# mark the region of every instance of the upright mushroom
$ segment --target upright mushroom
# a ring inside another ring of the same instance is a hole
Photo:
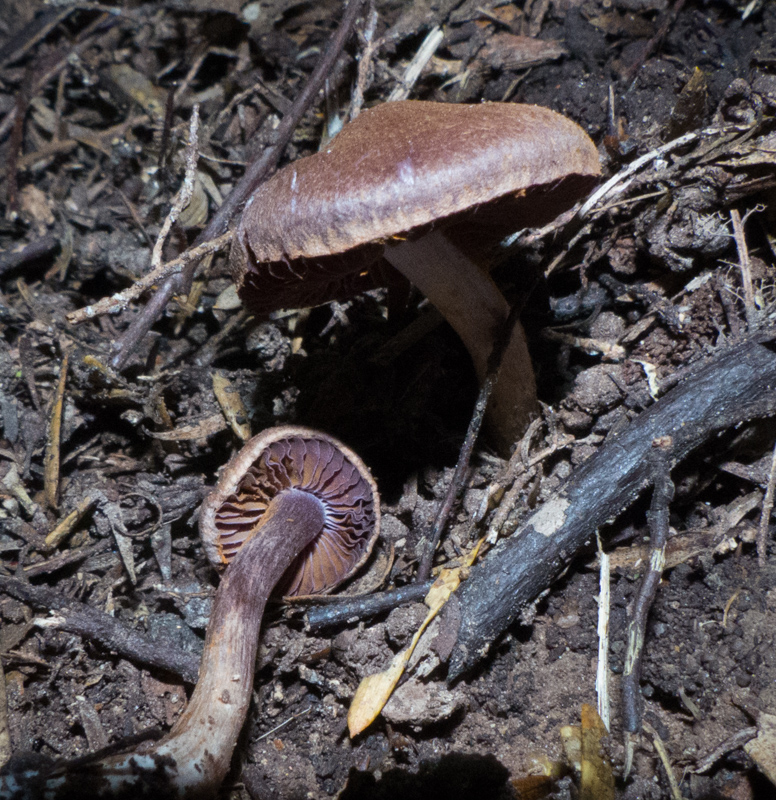
[[[509,312],[509,305],[481,263],[485,249],[508,233],[553,219],[587,192],[601,171],[595,144],[577,124],[550,109],[528,105],[491,103],[461,105],[416,101],[386,103],[364,112],[346,127],[320,152],[288,165],[257,189],[246,205],[235,236],[229,265],[245,305],[262,314],[281,307],[316,305],[375,286],[374,277],[387,261],[419,288],[459,334],[470,354],[480,381],[486,375],[488,356]],[[522,433],[537,403],[534,376],[523,330],[518,326],[505,354],[489,412],[489,423],[498,445],[506,450]]]
[[[186,709],[167,736],[141,753],[113,756],[71,770],[57,769],[45,775],[32,768],[0,777],[0,800],[46,800],[150,798],[157,800],[211,798],[222,783],[249,705],[262,615],[268,596],[276,585],[288,594],[326,592],[347,578],[368,557],[379,530],[379,499],[373,478],[357,455],[329,435],[289,425],[266,431],[250,440],[224,470],[218,483],[203,505],[199,524],[206,554],[219,566],[228,565],[218,589],[208,627],[198,682]]]

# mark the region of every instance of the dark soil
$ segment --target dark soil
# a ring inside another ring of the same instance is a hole
[[[183,178],[185,145],[193,104],[200,103],[198,212],[189,207],[166,241],[166,260],[190,244],[286,113],[343,13],[339,1],[127,3],[119,14],[19,0],[5,0],[0,18],[0,162],[5,166],[0,192],[0,576],[17,575],[107,613],[158,643],[199,653],[216,577],[205,561],[196,530],[197,505],[239,443],[212,391],[216,371],[240,397],[252,432],[289,420],[324,430],[346,441],[373,468],[385,502],[385,532],[366,573],[346,590],[373,589],[396,553],[383,589],[412,582],[419,545],[449,484],[478,388],[466,352],[446,324],[433,324],[404,346],[398,336],[429,312],[417,296],[402,313],[388,315],[386,290],[261,321],[214,305],[231,284],[222,252],[187,299],[178,296],[120,370],[110,368],[114,344],[144,304],[74,326],[64,315],[123,289],[149,268],[153,245]],[[365,94],[367,106],[386,100],[434,24],[445,38],[408,96],[445,102],[514,101],[546,105],[578,121],[599,146],[606,179],[667,142],[692,133],[685,144],[647,161],[582,221],[524,234],[494,274],[511,300],[522,303],[546,419],[525,449],[532,456],[569,433],[575,438],[526,471],[520,506],[508,524],[546,500],[607,436],[653,402],[654,379],[662,390],[679,369],[773,324],[776,198],[776,5],[763,0],[562,0],[509,2],[377,2],[377,49]],[[422,604],[312,636],[303,630],[300,609],[275,606],[263,635],[253,704],[224,798],[527,798],[528,777],[549,773],[534,797],[580,797],[579,777],[562,746],[560,728],[578,724],[583,703],[596,703],[598,569],[588,553],[499,640],[473,674],[447,686],[444,665],[410,675],[375,724],[350,741],[345,720],[350,699],[363,676],[384,669],[425,617]],[[774,427],[759,422],[731,431],[695,453],[675,470],[669,562],[649,618],[641,679],[645,720],[663,740],[683,798],[752,800],[776,796],[776,789],[738,742],[699,775],[694,771],[708,754],[776,708],[776,557],[769,530],[762,564],[754,542],[771,473]],[[10,749],[0,733],[0,757],[56,759],[83,755],[149,728],[169,729],[191,689],[180,678],[62,629],[44,608],[0,593],[0,655],[5,678]],[[620,693],[630,607],[643,573],[647,496],[601,532],[613,558],[609,664],[612,674],[611,755],[619,798],[669,798],[669,782],[650,735],[636,736],[633,768],[625,779]],[[483,440],[436,561],[442,565],[484,535],[495,508],[477,529],[470,522],[506,465]],[[325,122],[347,113],[364,38],[351,39],[329,78],[327,96],[307,112],[281,163],[315,151]],[[51,496],[51,426],[66,353],[57,496]],[[515,33],[542,41],[530,58],[515,51]],[[540,278],[527,298],[518,278],[527,265]],[[53,544],[45,539],[77,508],[71,527]],[[732,237],[734,215],[743,219],[744,237]]]

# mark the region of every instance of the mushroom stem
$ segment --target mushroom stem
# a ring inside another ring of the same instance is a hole
[[[440,229],[427,233],[414,240],[387,243],[383,256],[419,289],[441,313],[461,338],[472,358],[478,379],[482,383],[487,373],[489,356],[510,312],[509,304],[490,276],[476,265]],[[534,374],[522,325],[517,322],[503,356],[498,380],[492,395],[486,418],[498,449],[506,452],[521,436],[538,407]]]
[[[214,795],[228,771],[231,757],[248,709],[253,685],[254,667],[264,606],[273,588],[296,557],[322,531],[327,517],[321,500],[308,492],[288,487],[273,498],[257,529],[231,562],[217,592],[208,629],[200,671],[200,677],[187,708],[166,737],[145,752],[112,756],[70,772],[63,768],[44,776],[32,770],[0,777],[0,800],[58,800],[66,798],[101,799],[133,797],[204,799]]]

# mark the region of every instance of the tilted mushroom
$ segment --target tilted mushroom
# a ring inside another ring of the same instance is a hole
[[[508,303],[481,263],[485,251],[509,232],[547,222],[566,210],[588,191],[601,171],[594,143],[576,123],[549,109],[528,105],[492,103],[460,105],[419,101],[404,101],[377,105],[349,124],[320,152],[290,164],[257,189],[247,203],[236,232],[229,265],[245,306],[261,314],[278,308],[316,305],[373,287],[386,260],[418,287],[456,330],[471,355],[479,380],[484,378],[491,349],[510,311]],[[503,359],[501,373],[491,401],[489,425],[503,451],[521,435],[537,405],[535,382],[524,333],[518,325]]]
[[[251,439],[224,469],[218,483],[201,508],[200,528],[205,550],[215,564],[228,565],[216,595],[208,627],[198,681],[188,705],[169,733],[143,752],[114,756],[70,770],[56,769],[47,774],[29,769],[0,777],[0,800],[89,800],[114,798],[211,798],[215,794],[229,768],[231,757],[250,702],[261,620],[266,602],[275,585],[287,594],[327,592],[343,581],[367,559],[379,531],[379,499],[373,478],[357,455],[330,436],[303,428],[286,426],[268,430]]]
[[[355,572],[368,557],[378,533],[379,513],[378,492],[370,473],[357,455],[330,436],[298,426],[282,426],[255,437],[234,457],[201,507],[199,522],[203,547],[210,562],[220,570],[230,564],[255,529],[262,533],[265,519],[279,493],[293,489],[310,492],[326,507],[326,525],[299,554],[277,585],[275,593],[285,596],[303,596],[328,593]]]

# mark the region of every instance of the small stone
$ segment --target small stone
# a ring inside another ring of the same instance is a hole
[[[465,698],[459,690],[452,691],[437,683],[424,683],[414,678],[412,678],[396,689],[383,710],[383,716],[389,723],[398,725],[405,724],[410,725],[414,731],[419,731],[426,726],[449,718],[464,704]]]

